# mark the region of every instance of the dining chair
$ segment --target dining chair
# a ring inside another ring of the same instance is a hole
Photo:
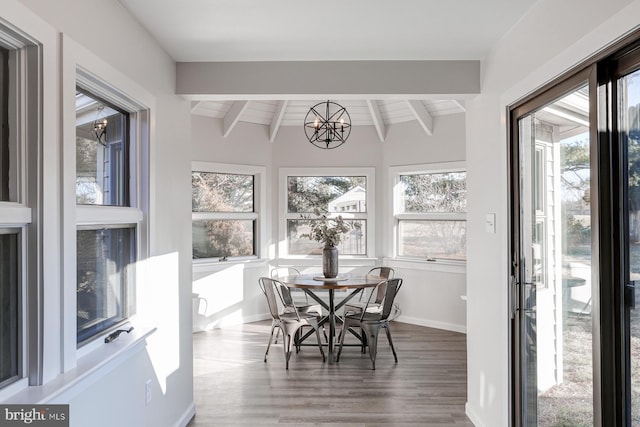
[[[289,305],[294,305],[300,313],[316,312],[318,316],[322,316],[322,307],[318,304],[313,304],[309,302],[306,292],[298,289],[290,289],[285,286],[282,293],[285,302]],[[279,267],[271,270],[271,274],[270,275],[272,279],[278,280],[283,277],[287,276],[300,275],[300,271],[293,267]],[[304,299],[294,297],[298,294],[304,294]]]
[[[260,288],[266,297],[272,321],[272,325],[269,340],[265,354],[264,362],[266,362],[271,343],[273,339],[274,330],[277,328],[282,331],[284,338],[283,346],[287,371],[288,370],[291,353],[295,340],[296,334],[303,326],[311,326],[315,331],[319,348],[324,362],[326,359],[322,346],[320,337],[317,317],[315,313],[302,313],[298,311],[295,305],[286,303],[283,297],[283,291],[287,287],[277,280],[265,277],[258,278]],[[281,312],[280,305],[284,308]]]
[[[386,285],[384,284],[376,288],[367,296],[366,296],[364,291],[360,293],[359,301],[349,302],[344,305],[344,314],[351,313],[360,313],[367,305],[367,309],[372,312],[380,310],[380,305],[385,295]],[[381,267],[373,267],[366,275],[373,275],[382,277],[386,279],[393,279],[396,271],[390,267]],[[375,292],[375,299],[369,303],[370,296]]]
[[[380,329],[385,329],[388,341],[391,347],[396,364],[398,361],[396,351],[394,347],[391,335],[389,322],[394,319],[399,315],[399,307],[393,303],[404,281],[398,277],[379,284],[377,288],[386,283],[384,297],[382,301],[382,308],[380,312],[371,312],[367,311],[368,305],[359,313],[345,315],[340,340],[339,349],[336,358],[336,362],[338,362],[341,354],[346,333],[350,327],[357,327],[361,328],[363,335],[367,337],[370,358],[372,363],[372,369],[375,370],[375,363],[377,352],[378,337]],[[370,297],[370,298],[376,293],[372,293]]]
[[[306,292],[298,289],[291,289],[286,286],[282,288],[282,296],[285,303],[285,311],[288,307],[295,306],[299,313],[315,313],[318,317],[322,317],[322,308],[320,304],[313,304],[309,302]],[[282,277],[288,276],[299,275],[300,271],[293,267],[279,267],[271,270],[270,274],[272,279],[278,280]],[[277,329],[274,343],[277,344],[278,336],[280,331]],[[304,294],[304,299],[300,298],[293,298],[297,294]],[[326,338],[326,334],[323,327],[323,333]]]

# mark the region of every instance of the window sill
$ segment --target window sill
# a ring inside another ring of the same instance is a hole
[[[252,258],[250,259],[244,259],[221,261],[214,259],[208,259],[192,260],[192,273],[207,272],[220,270],[231,267],[250,265],[255,266],[267,265],[268,261],[267,259]]]
[[[401,269],[402,268],[427,271],[432,271],[463,274],[466,274],[466,263],[439,261],[434,262],[423,260],[417,260],[386,258],[384,264],[392,267]]]
[[[77,359],[77,367],[59,375],[51,381],[43,385],[28,387],[2,401],[6,404],[27,402],[35,404],[52,403],[64,403],[69,401],[71,397],[68,393],[75,395],[82,392],[81,388],[75,387],[83,383],[90,383],[107,374],[128,359],[139,352],[143,351],[146,346],[146,339],[155,332],[156,328],[140,328],[135,329],[128,334],[121,334],[119,338],[110,343],[101,345],[94,350]]]

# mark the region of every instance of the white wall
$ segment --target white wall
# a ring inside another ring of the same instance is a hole
[[[341,261],[341,271],[363,273],[376,264],[382,263],[391,253],[386,233],[389,219],[388,208],[391,202],[388,185],[387,167],[391,166],[465,160],[465,120],[463,114],[435,117],[433,136],[427,136],[416,121],[389,126],[386,142],[381,143],[373,127],[355,127],[346,143],[337,149],[322,150],[310,144],[305,137],[302,127],[281,127],[274,143],[269,142],[268,127],[240,122],[225,139],[222,135],[221,120],[197,116],[192,117],[193,160],[235,164],[261,165],[267,168],[269,198],[267,202],[269,234],[270,256],[276,256],[279,224],[278,220],[279,198],[278,169],[284,167],[375,167],[376,205],[375,253],[370,259],[362,261]],[[460,296],[465,293],[466,276],[464,268],[448,272],[409,263],[387,262],[396,268],[396,276],[405,278],[403,290],[397,297],[403,309],[402,321],[464,332],[466,328],[466,307]],[[267,309],[257,285],[255,273],[269,275],[270,265],[264,264],[242,268],[221,267],[209,269],[198,267],[194,268],[194,292],[205,298],[216,288],[232,278],[243,283],[242,317],[245,322],[267,317]],[[200,301],[196,329],[205,329],[239,321],[238,312],[228,307],[236,307],[239,294],[231,292],[225,302],[218,301],[216,309],[208,308],[204,301]],[[303,263],[305,269],[318,271],[321,267],[319,261]],[[302,265],[300,261],[275,260],[275,263]],[[256,297],[261,302],[255,306]]]
[[[529,93],[605,46],[637,25],[640,12],[640,1],[619,0],[615,1],[577,0],[562,1],[540,0],[529,12],[492,51],[483,64],[483,79],[482,94],[467,104],[468,222],[467,309],[468,389],[467,413],[477,427],[509,426],[509,325],[507,295],[509,265],[508,242],[508,181],[506,151],[506,106]],[[484,217],[486,213],[496,213],[497,234],[485,233]]]
[[[71,426],[162,426],[185,425],[193,411],[191,292],[190,201],[190,104],[175,95],[175,64],[117,1],[89,0],[70,0],[63,2],[24,0],[23,4],[53,28],[89,50],[97,57],[155,97],[155,122],[151,124],[151,206],[149,220],[151,231],[150,239],[149,280],[138,284],[138,319],[157,328],[157,332],[150,337],[144,350],[136,353],[105,375],[91,375],[65,390],[61,403],[69,403],[71,407]],[[147,407],[144,403],[144,386],[147,379],[152,379],[152,401]],[[45,121],[49,117],[60,120],[58,99],[54,108],[44,110]],[[5,0],[2,6],[17,4],[15,0]],[[44,162],[57,162],[57,158],[45,157]],[[51,182],[61,182],[52,175]],[[64,254],[65,259],[76,254]],[[24,9],[24,16],[32,13]]]

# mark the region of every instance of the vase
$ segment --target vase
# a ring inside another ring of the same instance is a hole
[[[333,278],[337,277],[338,273],[338,248],[334,246],[325,246],[323,249],[323,274],[325,278]]]

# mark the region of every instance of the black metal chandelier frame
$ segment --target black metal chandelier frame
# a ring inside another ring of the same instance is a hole
[[[338,147],[345,143],[351,132],[351,120],[349,114],[345,108],[339,104],[331,101],[326,101],[314,105],[309,111],[306,116],[304,125],[305,133],[309,142],[318,147],[324,149],[333,149]]]
[[[107,130],[108,120],[104,111],[105,106],[99,106],[98,109],[97,116],[93,124],[93,131],[98,143],[104,146],[108,145],[107,144]]]

